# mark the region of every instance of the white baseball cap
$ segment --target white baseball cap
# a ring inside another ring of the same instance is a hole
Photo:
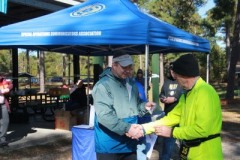
[[[123,67],[125,67],[133,64],[133,61],[131,56],[127,54],[122,55],[118,56],[117,55],[113,57],[113,62],[117,62]]]

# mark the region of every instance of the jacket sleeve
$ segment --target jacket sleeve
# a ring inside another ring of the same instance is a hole
[[[182,109],[182,103],[179,102],[175,107],[168,115],[164,117],[159,120],[153,121],[155,122],[146,123],[142,125],[144,129],[146,134],[150,134],[155,132],[155,128],[153,127],[161,125],[171,126],[174,126],[178,124],[179,124],[180,120],[181,113]]]
[[[120,135],[124,135],[129,129],[131,125],[118,118],[115,111],[113,107],[113,98],[111,94],[112,93],[108,91],[107,86],[109,85],[96,84],[96,85],[93,90],[94,105],[97,118],[99,123],[107,128],[112,131]]]

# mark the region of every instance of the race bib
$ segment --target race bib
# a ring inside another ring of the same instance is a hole
[[[189,150],[190,147],[185,145],[184,143],[181,143],[180,148],[180,159],[183,160],[187,160],[187,158]]]

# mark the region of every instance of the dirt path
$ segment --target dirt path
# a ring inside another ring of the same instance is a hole
[[[222,136],[223,141],[230,142],[240,142],[240,103],[234,103],[236,104],[231,104],[227,106],[223,106],[222,111],[223,119]]]

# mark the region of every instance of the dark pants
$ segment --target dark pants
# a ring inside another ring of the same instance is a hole
[[[70,101],[66,103],[66,111],[71,111],[79,109],[85,110],[83,109],[87,108],[87,105],[83,106],[81,103],[77,102]]]
[[[171,156],[175,146],[176,139],[172,138],[173,137],[167,138],[164,137],[163,140],[163,144],[162,148],[163,147],[161,156],[160,157],[161,160],[170,160],[171,158]]]
[[[97,160],[137,160],[137,157],[136,152],[132,152],[130,153],[111,153],[111,154],[109,153],[105,154],[107,153],[97,153]]]

